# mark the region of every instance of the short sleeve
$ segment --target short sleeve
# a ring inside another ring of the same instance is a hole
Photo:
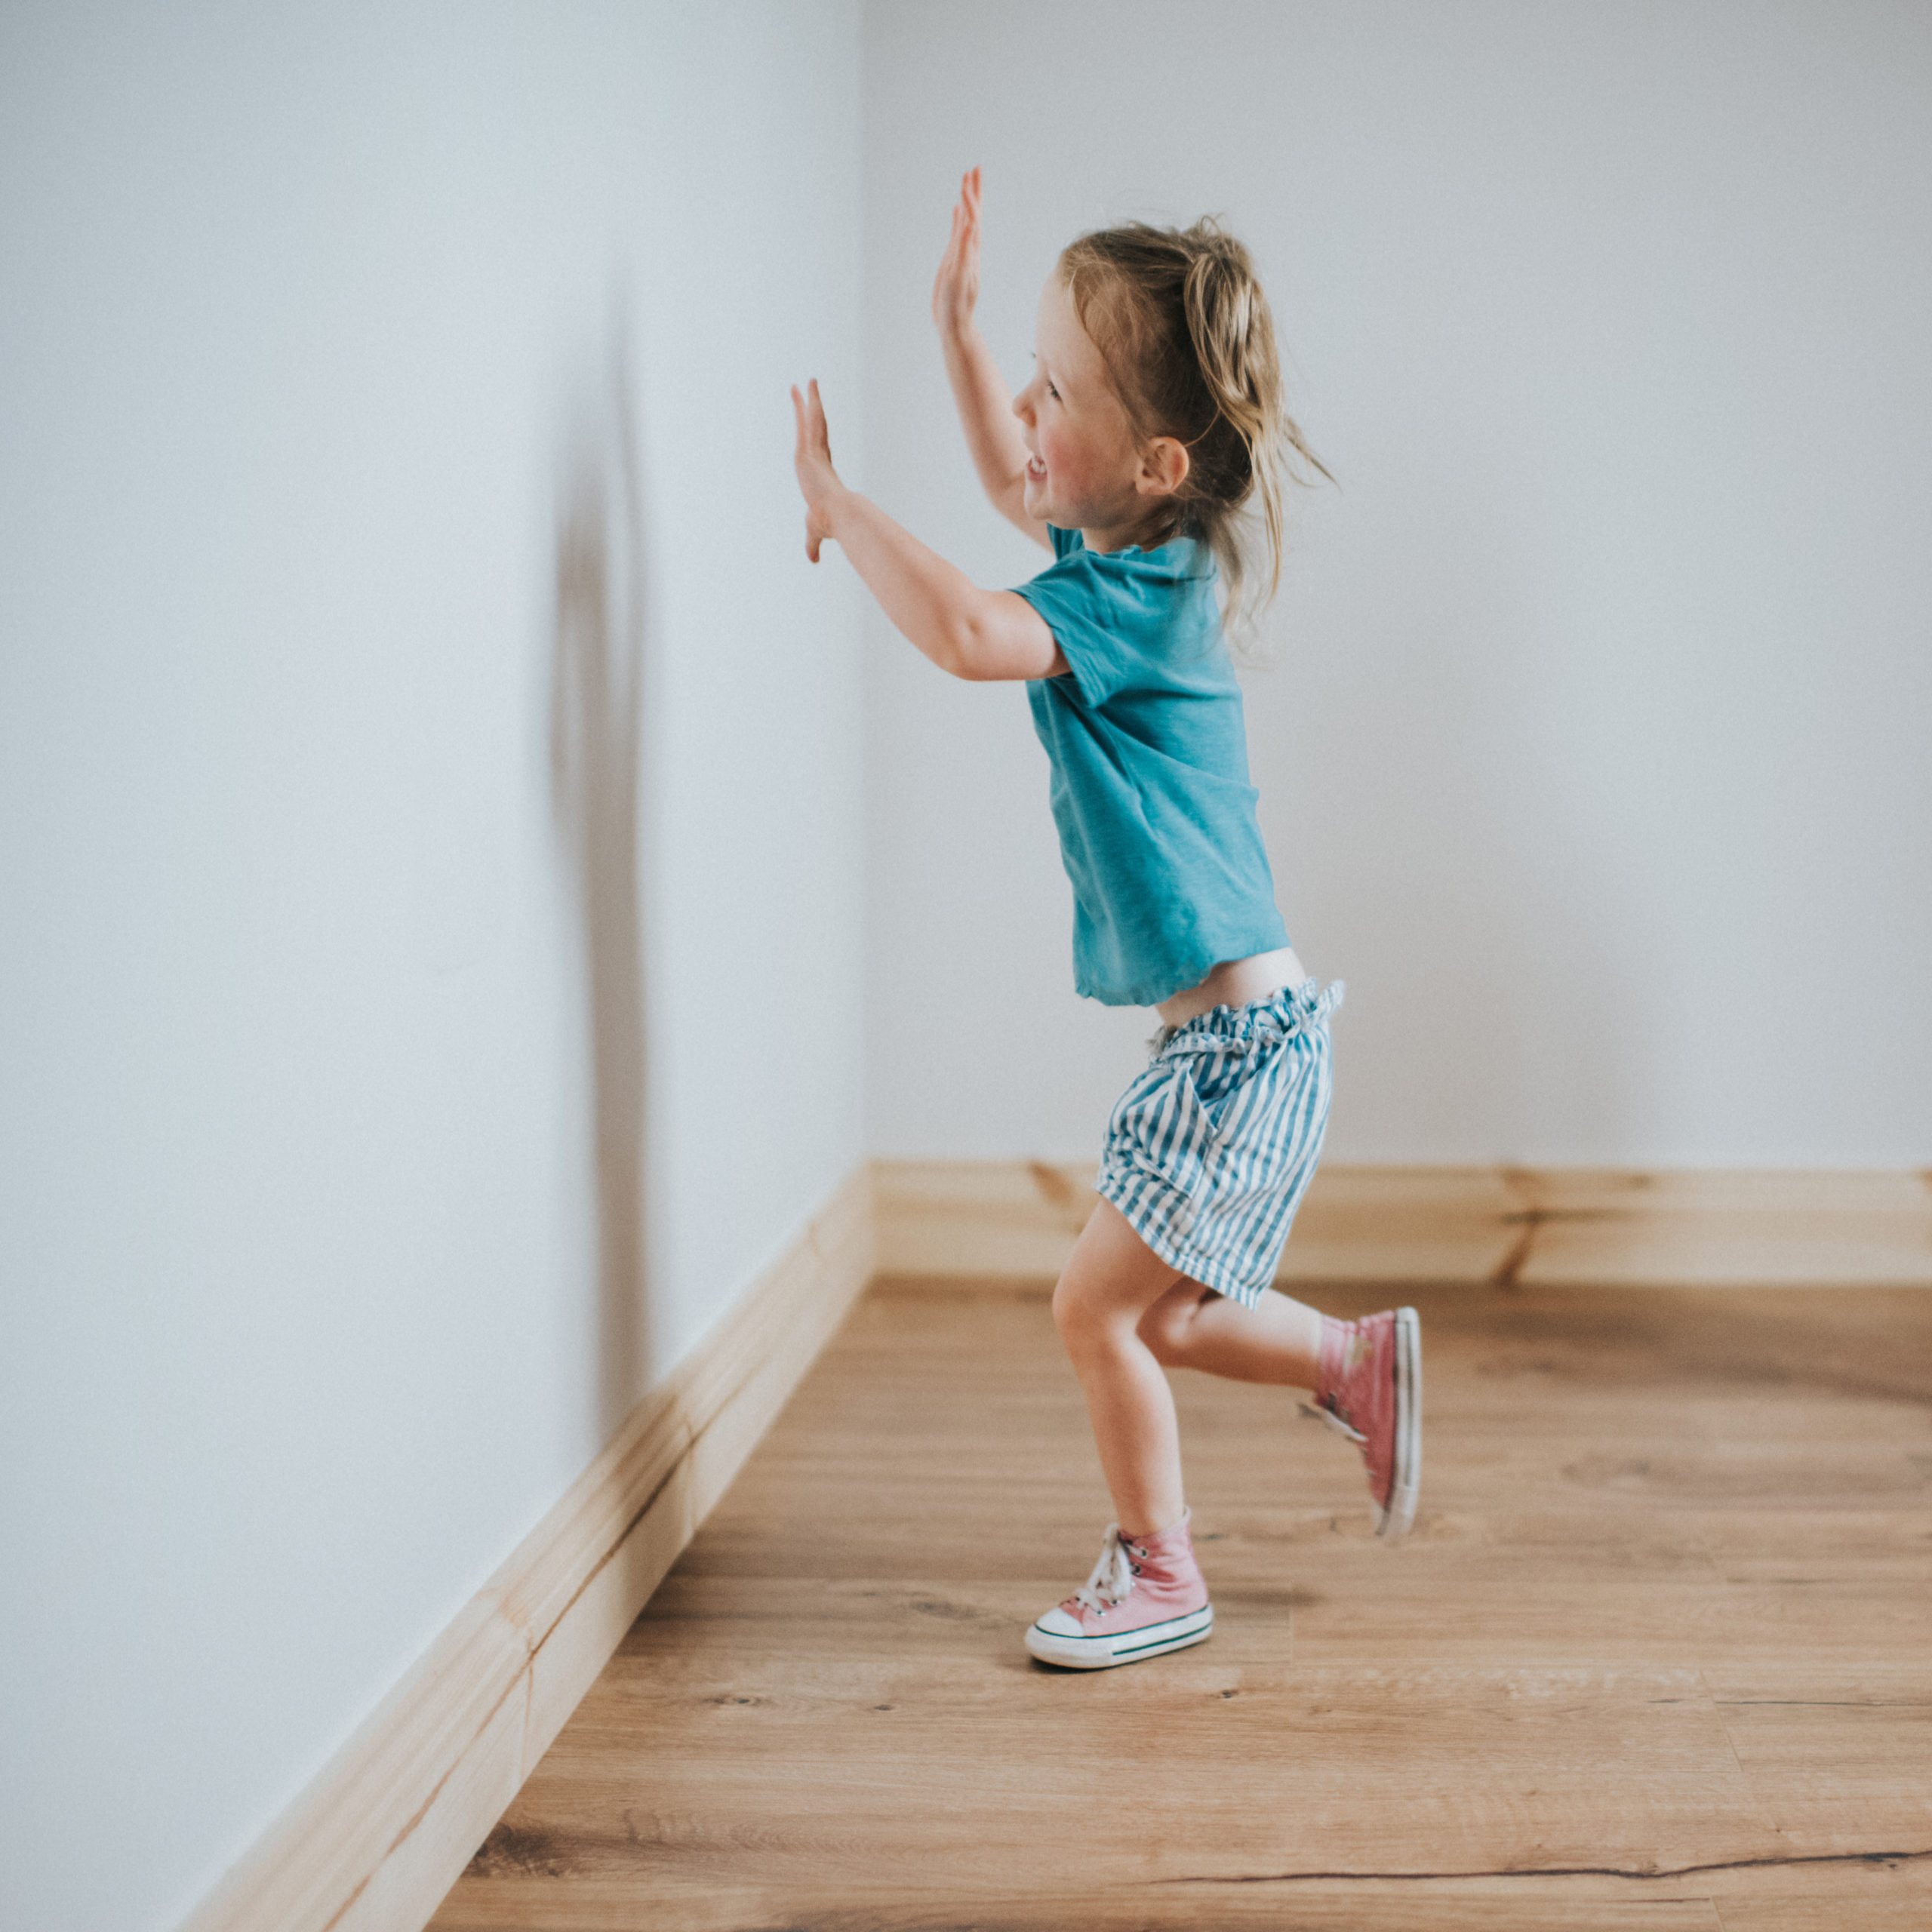
[[[1081,702],[1089,709],[1098,709],[1118,689],[1128,640],[1120,634],[1115,595],[1094,555],[1085,549],[1077,534],[1050,528],[1057,561],[1015,590],[1037,611],[1048,625],[1068,666]]]

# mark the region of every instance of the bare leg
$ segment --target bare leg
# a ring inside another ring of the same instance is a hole
[[[1182,1279],[1148,1309],[1140,1321],[1139,1334],[1156,1359],[1166,1366],[1188,1367],[1230,1379],[1312,1389],[1316,1386],[1324,1317],[1318,1311],[1271,1290],[1265,1291],[1257,1308],[1251,1311],[1190,1280]]]
[[[1155,1535],[1180,1520],[1185,1510],[1177,1426],[1171,1391],[1156,1355],[1140,1331],[1145,1315],[1174,1287],[1177,1272],[1153,1254],[1112,1204],[1102,1200],[1088,1223],[1056,1289],[1053,1305],[1056,1323],[1085,1393],[1102,1466],[1122,1532],[1131,1537]]]

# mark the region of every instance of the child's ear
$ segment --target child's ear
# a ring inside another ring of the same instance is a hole
[[[1137,487],[1141,494],[1153,497],[1170,496],[1177,492],[1184,483],[1191,464],[1187,447],[1174,438],[1161,436],[1152,438],[1143,449]]]

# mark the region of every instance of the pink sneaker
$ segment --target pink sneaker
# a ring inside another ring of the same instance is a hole
[[[1155,1535],[1128,1539],[1109,1524],[1100,1556],[1088,1583],[1071,1597],[1043,1614],[1026,1632],[1026,1648],[1037,1660],[1068,1668],[1096,1669],[1135,1661],[1203,1641],[1212,1633],[1213,1614],[1207,1587],[1192,1551],[1188,1517]]]
[[[1421,1384],[1419,1319],[1414,1310],[1406,1307],[1369,1316],[1356,1323],[1324,1319],[1315,1407],[1302,1404],[1303,1413],[1327,1423],[1361,1447],[1366,1463],[1372,1497],[1378,1513],[1377,1534],[1392,1540],[1406,1534],[1412,1522],[1417,1500],[1420,1458]]]

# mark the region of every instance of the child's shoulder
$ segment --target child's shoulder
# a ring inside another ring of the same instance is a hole
[[[1020,591],[1046,617],[1086,706],[1096,709],[1118,693],[1131,693],[1144,703],[1164,697],[1223,697],[1235,689],[1220,629],[1212,552],[1190,538],[1180,537],[1161,545],[1101,552],[1087,549],[1080,532],[1050,527],[1057,558]]]

